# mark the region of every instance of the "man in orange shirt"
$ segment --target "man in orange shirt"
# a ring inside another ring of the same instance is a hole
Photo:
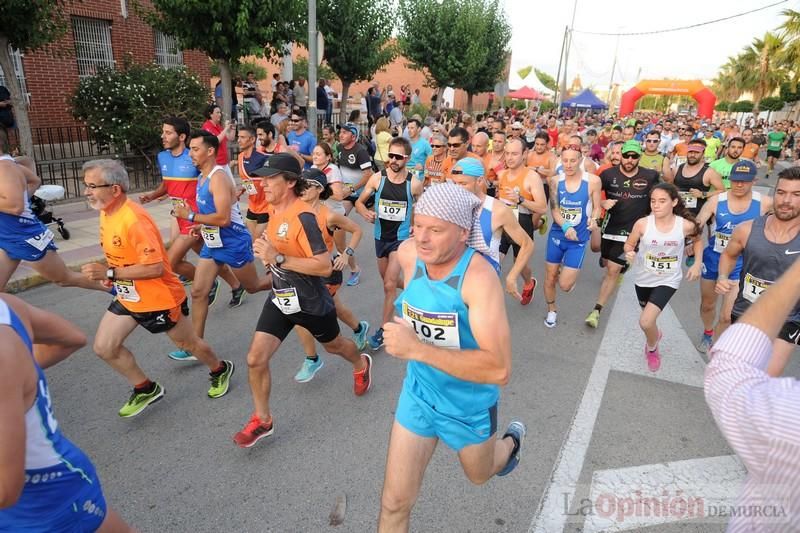
[[[753,142],[753,131],[751,128],[747,128],[742,131],[742,136],[745,141],[745,146],[742,152],[741,158],[753,161],[757,166],[761,165],[759,154],[760,147],[757,143]]]
[[[447,148],[448,146],[448,156],[445,160],[442,166],[442,170],[445,180],[449,179],[450,173],[456,162],[467,157],[471,157],[481,159],[477,155],[470,151],[468,142],[469,138],[469,134],[467,130],[458,126],[451,129],[448,135]]]
[[[268,156],[256,150],[256,130],[248,125],[238,128],[237,141],[240,151],[237,158],[238,172],[244,191],[248,196],[248,208],[245,217],[245,224],[250,232],[253,241],[262,234],[269,217],[269,205],[265,199],[261,183],[261,179],[255,176],[251,176],[252,172],[263,166],[268,158]]]
[[[125,169],[118,160],[102,159],[87,162],[83,166],[86,198],[91,207],[100,211],[100,238],[107,264],[93,263],[82,266],[82,273],[90,280],[101,281],[116,288],[117,296],[101,319],[94,342],[94,351],[115,370],[124,376],[133,387],[133,392],[118,414],[123,417],[133,417],[164,396],[164,388],[160,384],[150,380],[138,365],[131,351],[122,344],[139,324],[152,333],[166,332],[175,345],[192,353],[209,368],[211,385],[207,395],[212,398],[219,398],[227,393],[234,368],[232,361],[219,360],[206,342],[195,334],[189,321],[185,319],[188,311],[184,289],[172,270],[157,226],[143,206],[128,199],[129,178]]]
[[[496,186],[498,174],[506,168],[505,163],[505,155],[504,151],[506,139],[506,134],[502,131],[495,131],[492,135],[492,151],[487,154],[487,158],[484,162],[486,169],[487,194],[493,197],[496,197]]]

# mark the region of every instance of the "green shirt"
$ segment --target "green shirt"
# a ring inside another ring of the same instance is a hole
[[[704,152],[704,155],[707,162],[713,161],[717,153],[719,148],[723,142],[716,137],[713,136],[709,138],[704,138],[706,144],[706,148]]]
[[[655,170],[660,176],[662,172],[664,156],[660,154],[650,155],[643,153],[640,159],[639,167]]]
[[[731,186],[729,178],[732,168],[735,162],[731,163],[724,157],[710,163],[708,166],[720,174],[725,190],[729,190]]]
[[[768,140],[767,145],[767,150],[778,151],[782,149],[787,134],[785,132],[773,131],[767,135]]]

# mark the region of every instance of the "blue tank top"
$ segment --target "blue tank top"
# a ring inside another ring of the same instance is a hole
[[[231,222],[229,226],[219,228],[219,233],[224,244],[227,239],[250,239],[250,235],[244,224],[244,221],[240,211],[238,202],[234,201],[230,208],[231,210],[230,218]],[[198,182],[196,199],[199,214],[212,214],[217,212],[213,196],[210,190],[211,179],[201,176]],[[215,166],[211,171],[210,175],[219,170],[232,180],[223,166]],[[204,225],[204,232],[206,228],[217,228],[213,226]]]
[[[410,232],[411,215],[413,206],[413,198],[411,190],[411,177],[408,173],[405,180],[402,184],[396,184],[390,181],[384,169],[376,195],[375,208],[377,216],[374,226],[374,238],[387,241],[402,241],[408,239]]]
[[[733,213],[729,210],[728,196],[728,192],[721,193],[718,198],[718,202],[714,218],[714,222],[708,244],[708,246],[717,257],[723,252],[727,245],[736,226],[746,221],[755,219],[761,215],[761,193],[753,191],[752,198],[749,207],[745,212],[739,214]],[[740,254],[735,267],[738,268],[742,265],[742,257]]]
[[[483,252],[482,254],[492,266],[500,277],[501,274],[500,254],[499,250],[502,234],[502,229],[492,232],[492,218],[494,206],[497,200],[486,194],[478,216],[475,221],[474,226],[480,233],[481,237],[488,248],[488,252]]]
[[[421,341],[443,348],[470,350],[479,348],[469,325],[469,312],[460,293],[465,275],[475,250],[467,248],[452,271],[441,280],[433,280],[428,277],[424,263],[417,259],[413,277],[395,302],[396,313],[410,323]],[[422,362],[410,361],[407,366],[407,372],[404,384],[413,393],[441,413],[461,416],[480,412],[496,404],[499,396],[499,386],[462,380]]]
[[[21,238],[24,240],[41,236],[49,231],[36,217],[31,210],[27,188],[24,192],[24,199],[23,212],[18,215],[14,215],[0,212],[0,232],[5,238],[17,240]],[[1,155],[0,160],[7,160],[17,164],[12,157],[7,155]]]
[[[25,484],[19,500],[14,506],[0,511],[0,525],[28,523],[43,515],[54,513],[62,503],[71,505],[72,500],[65,500],[83,485],[94,483],[94,468],[85,454],[62,434],[51,408],[51,401],[46,379],[43,372],[31,355],[37,374],[37,391],[35,401],[25,414],[26,434],[25,465]],[[0,325],[10,326],[26,345],[32,354],[32,342],[22,322],[6,302],[0,299]]]
[[[579,187],[576,192],[569,192],[566,187],[566,176],[560,173],[557,185],[557,199],[561,216],[567,222],[572,224],[577,233],[578,240],[584,242],[590,239],[591,233],[588,229],[588,220],[592,213],[593,208],[589,191],[589,181],[588,177],[584,172]],[[560,226],[553,224],[551,228],[551,233],[558,237],[563,236],[563,232]]]

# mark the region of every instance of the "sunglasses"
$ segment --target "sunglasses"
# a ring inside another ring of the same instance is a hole
[[[452,175],[462,175],[464,174],[463,170],[458,169],[454,169],[449,173]]]
[[[628,152],[630,153],[622,154],[622,158],[625,159],[629,159],[638,160],[640,157],[640,155],[634,152]]]
[[[647,140],[644,142],[649,143],[658,143],[661,141],[659,140]]]
[[[447,143],[447,146],[450,148],[457,148],[461,147],[464,143]]]
[[[432,143],[431,148],[442,148],[445,146],[442,144],[433,144]]]
[[[405,159],[407,157],[403,154],[388,153],[388,158],[393,160],[397,160],[400,161]]]
[[[290,122],[300,122],[301,119],[297,118],[292,118],[291,117]]]

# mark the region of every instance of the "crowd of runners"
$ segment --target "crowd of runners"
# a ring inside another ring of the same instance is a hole
[[[558,297],[587,299],[585,327],[599,328],[605,308],[625,274],[633,277],[644,338],[640,364],[658,373],[663,358],[658,317],[677,290],[700,291],[701,303],[695,322],[697,349],[703,353],[792,265],[800,251],[800,167],[790,166],[775,174],[775,162],[785,157],[794,125],[778,122],[763,132],[733,121],[711,122],[687,115],[640,114],[622,119],[600,115],[561,117],[499,111],[474,117],[411,117],[385,143],[359,123],[324,128],[320,142],[308,129],[303,109],[292,109],[285,135],[268,119],[237,128],[220,124],[220,108],[211,106],[208,127],[194,131],[183,118],[165,118],[160,132],[164,150],[157,157],[164,181],[156,190],[133,197],[125,166],[110,158],[88,161],[82,171],[87,203],[99,213],[100,240],[106,260],[71,272],[56,251],[52,233],[31,214],[29,199],[40,183],[31,161],[0,155],[0,285],[4,287],[22,260],[54,283],[108,292],[110,301],[94,336],[93,352],[126,380],[131,391],[117,414],[132,418],[166,396],[166,385],[147,372],[124,342],[137,327],[169,336],[176,350],[164,354],[180,364],[198,361],[209,369],[208,398],[227,395],[241,356],[218,357],[225,348],[203,338],[209,307],[217,301],[221,277],[231,289],[231,314],[249,294],[266,292],[245,361],[253,408],[231,440],[247,448],[273,434],[270,360],[294,329],[306,354],[293,379],[307,384],[325,364],[315,344],[351,363],[354,395],[364,396],[372,389],[375,351],[409,361],[391,431],[379,520],[380,531],[405,531],[428,464],[439,439],[456,452],[467,478],[476,484],[511,473],[519,462],[527,428],[519,419],[498,430],[498,398],[511,373],[512,338],[506,313],[527,313],[548,328],[559,328]],[[12,350],[0,359],[0,368],[16,376],[0,401],[0,523],[24,531],[129,531],[105,501],[91,460],[59,432],[43,371],[85,345],[86,335],[65,319],[2,294],[0,306],[0,338]],[[372,224],[375,257],[383,288],[382,302],[374,302],[373,325],[346,306],[359,285],[365,256],[363,222]],[[800,306],[796,306],[775,342],[769,375],[780,376],[800,338]],[[143,203],[170,200],[175,221],[168,249]],[[582,268],[604,268],[601,286],[574,293]],[[758,166],[767,163],[772,196],[754,190]],[[530,310],[538,276],[543,277],[543,311]],[[535,239],[544,247],[544,265],[532,262]],[[226,143],[238,143],[238,157],[231,164]]]

